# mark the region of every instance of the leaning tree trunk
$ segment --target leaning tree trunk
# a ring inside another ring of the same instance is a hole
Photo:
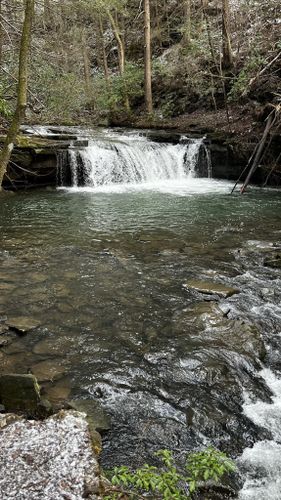
[[[145,41],[145,55],[144,59],[145,73],[145,105],[147,113],[152,113],[153,109],[152,92],[152,75],[151,52],[151,35],[150,12],[150,0],[144,0],[144,19]]]
[[[222,0],[222,50],[223,54],[222,61],[222,69],[230,69],[233,65],[233,60],[231,44],[230,29],[230,13],[229,0]]]
[[[2,0],[0,0],[0,65],[2,64],[2,60],[3,46],[3,32],[1,19],[2,13]]]
[[[22,121],[24,117],[27,104],[27,83],[28,57],[31,38],[32,21],[34,14],[34,0],[26,0],[25,12],[22,32],[21,39],[19,59],[19,72],[16,109],[10,126],[7,135],[3,148],[0,155],[0,189],[1,191],[4,176],[9,162],[20,127]]]

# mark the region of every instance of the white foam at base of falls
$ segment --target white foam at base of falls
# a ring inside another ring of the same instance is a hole
[[[127,183],[105,185],[94,187],[87,186],[81,187],[72,187],[68,188],[62,187],[57,189],[65,190],[71,193],[79,192],[90,193],[103,193],[107,194],[130,193],[134,193],[147,191],[147,192],[151,191],[165,194],[169,194],[179,196],[187,196],[197,194],[215,194],[213,193],[229,194],[232,187],[233,183],[225,181],[218,181],[213,179],[199,178],[192,178],[190,179],[184,179],[180,181],[176,180],[160,181],[156,183],[125,184]]]
[[[246,415],[250,419],[256,424],[268,430],[272,433],[273,440],[267,440],[258,442],[251,448],[245,449],[242,455],[239,459],[239,465],[247,470],[246,480],[242,489],[239,495],[240,500],[281,500],[281,379],[277,378],[271,370],[266,368],[261,371],[260,375],[264,380],[273,393],[272,403],[267,403],[262,401],[252,402],[247,394],[243,408]]]
[[[203,139],[191,139],[175,144],[153,142],[145,137],[137,135],[129,136],[110,136],[105,140],[90,141],[88,147],[81,149],[70,149],[69,154],[72,182],[72,187],[98,188],[102,186],[129,185],[157,185],[162,182],[173,181],[181,182],[196,177],[196,170]]]

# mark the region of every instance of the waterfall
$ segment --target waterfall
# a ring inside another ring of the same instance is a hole
[[[79,148],[73,146],[69,149],[68,162],[70,168],[71,180],[70,184],[74,187],[84,186],[93,188],[118,184],[156,184],[162,181],[180,181],[197,176],[197,170],[201,153],[206,158],[206,152],[204,155],[203,139],[190,139],[183,137],[181,141],[177,144],[162,142],[155,142],[142,135],[115,135],[96,140],[91,139],[87,147]]]

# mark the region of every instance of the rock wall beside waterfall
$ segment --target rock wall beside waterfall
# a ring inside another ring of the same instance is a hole
[[[119,131],[120,140],[123,133],[130,134],[131,139],[130,150],[124,146],[122,150],[120,141],[115,142],[110,139],[101,145],[100,140],[101,130],[91,131],[91,147],[87,149],[89,131],[58,127],[50,129],[46,128],[25,131],[34,135],[23,135],[18,138],[4,183],[4,188],[15,190],[42,187],[55,187],[59,185],[84,185],[88,183],[93,186],[108,182],[145,182],[152,179],[157,182],[159,165],[163,167],[163,174],[165,178],[170,178],[174,175],[182,175],[194,172],[195,168],[197,177],[210,177],[209,165],[212,164],[212,177],[219,179],[237,180],[256,144],[248,144],[246,148],[240,148],[238,139],[210,133],[201,140],[204,147],[199,154],[196,149],[199,143],[200,134],[196,133],[188,138],[177,132],[165,130],[135,131],[135,149],[133,140],[134,131]],[[259,167],[252,181],[261,184],[265,179],[268,172]],[[148,139],[147,147],[140,150],[138,141],[142,137]],[[278,175],[273,175],[270,181],[271,185],[278,185],[280,179]],[[151,166],[147,171],[142,167],[150,162]],[[97,166],[104,165],[97,173]],[[276,149],[275,140],[271,146]],[[97,133],[97,141],[92,140]],[[186,151],[182,146],[186,144]],[[155,154],[152,159],[152,150]],[[188,156],[187,151],[192,154]]]

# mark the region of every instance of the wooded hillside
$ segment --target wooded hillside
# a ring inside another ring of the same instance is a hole
[[[66,124],[88,121],[92,123],[122,122],[129,119],[134,122],[147,110],[150,114],[150,121],[159,123],[182,115],[194,113],[223,113],[219,119],[232,122],[238,107],[242,104],[245,113],[263,121],[264,105],[276,105],[280,99],[281,17],[279,0],[125,0],[36,0],[35,5],[35,14],[29,76],[29,105],[27,116],[29,122],[55,123]],[[1,66],[0,103],[1,117],[7,120],[15,106],[19,44],[25,3],[21,0],[0,0],[1,23],[0,28],[0,62]],[[152,74],[152,98],[143,94],[150,92],[150,70]],[[147,75],[145,83],[144,67]]]

